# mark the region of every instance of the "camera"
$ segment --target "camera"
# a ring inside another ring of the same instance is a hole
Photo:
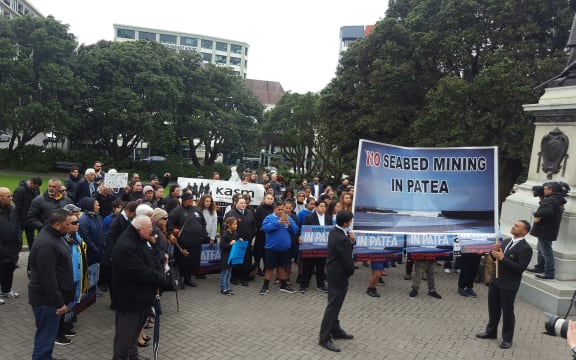
[[[565,198],[571,190],[568,184],[564,182],[559,181],[557,182],[547,182],[542,185],[533,186],[532,189],[534,197],[544,197],[544,187],[548,187],[552,189],[554,193],[562,195]]]
[[[534,186],[532,187],[533,197],[544,197],[544,186],[542,185],[537,185],[539,186]]]
[[[566,339],[567,335],[568,328],[569,322],[567,319],[547,313],[545,313],[547,319],[544,326],[546,331],[545,334],[552,336],[559,336]]]

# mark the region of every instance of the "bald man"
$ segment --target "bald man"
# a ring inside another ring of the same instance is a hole
[[[19,223],[15,207],[12,203],[12,195],[10,189],[4,187],[0,187],[0,229],[3,229],[0,232],[0,304],[4,304],[4,298],[17,298],[19,294],[12,290],[13,276],[17,260],[21,242],[19,227]]]

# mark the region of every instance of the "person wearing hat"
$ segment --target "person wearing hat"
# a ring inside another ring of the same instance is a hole
[[[151,206],[152,208],[156,208],[157,206],[157,202],[156,202],[154,189],[152,186],[148,185],[144,187],[143,192],[144,195],[142,199],[142,204],[146,204]]]
[[[174,243],[178,242],[183,251],[174,251],[176,262],[180,271],[180,276],[184,278],[183,284],[195,287],[197,286],[191,279],[192,275],[199,269],[201,256],[201,247],[203,243],[208,243],[209,239],[206,230],[206,222],[201,211],[193,205],[193,195],[187,192],[182,195],[182,206],[176,208],[171,211],[169,215],[166,227],[169,238],[169,242]]]
[[[163,175],[163,179],[160,183],[159,178],[156,174],[151,174],[149,177],[149,185],[153,187],[153,188],[158,185],[160,185],[165,188],[170,182],[171,176],[171,174],[167,172]]]
[[[541,199],[539,207],[533,214],[534,218],[532,230],[530,234],[538,238],[537,249],[537,264],[532,268],[526,270],[535,274],[536,278],[543,280],[555,280],[555,268],[552,244],[557,238],[566,200],[564,197],[567,192],[563,191],[562,184],[558,182],[544,183],[544,195]]]

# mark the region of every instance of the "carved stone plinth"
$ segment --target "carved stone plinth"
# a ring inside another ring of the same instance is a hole
[[[558,237],[553,246],[555,259],[556,281],[544,281],[536,279],[533,274],[525,272],[518,296],[522,300],[539,307],[546,311],[560,315],[564,315],[568,309],[576,287],[576,86],[547,88],[537,104],[524,105],[524,110],[533,114],[536,118],[534,138],[527,182],[521,184],[515,193],[507,197],[502,206],[500,222],[503,234],[508,235],[513,223],[520,219],[533,220],[532,214],[538,207],[539,198],[533,196],[532,187],[550,181],[564,181],[574,190],[568,196]],[[531,267],[537,262],[537,238],[528,235],[527,239],[534,251]]]

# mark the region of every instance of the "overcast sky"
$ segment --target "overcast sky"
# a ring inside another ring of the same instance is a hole
[[[286,91],[302,93],[309,91],[316,92],[322,90],[334,76],[338,60],[340,26],[374,24],[385,15],[388,0],[334,0],[330,1],[312,0],[273,1],[261,0],[233,1],[229,0],[203,1],[181,0],[164,1],[138,0],[29,0],[45,16],[52,15],[62,23],[70,25],[70,30],[78,39],[79,43],[92,44],[102,39],[113,40],[113,23],[204,35],[245,42],[250,46],[248,60],[247,77],[253,79],[279,81]]]

